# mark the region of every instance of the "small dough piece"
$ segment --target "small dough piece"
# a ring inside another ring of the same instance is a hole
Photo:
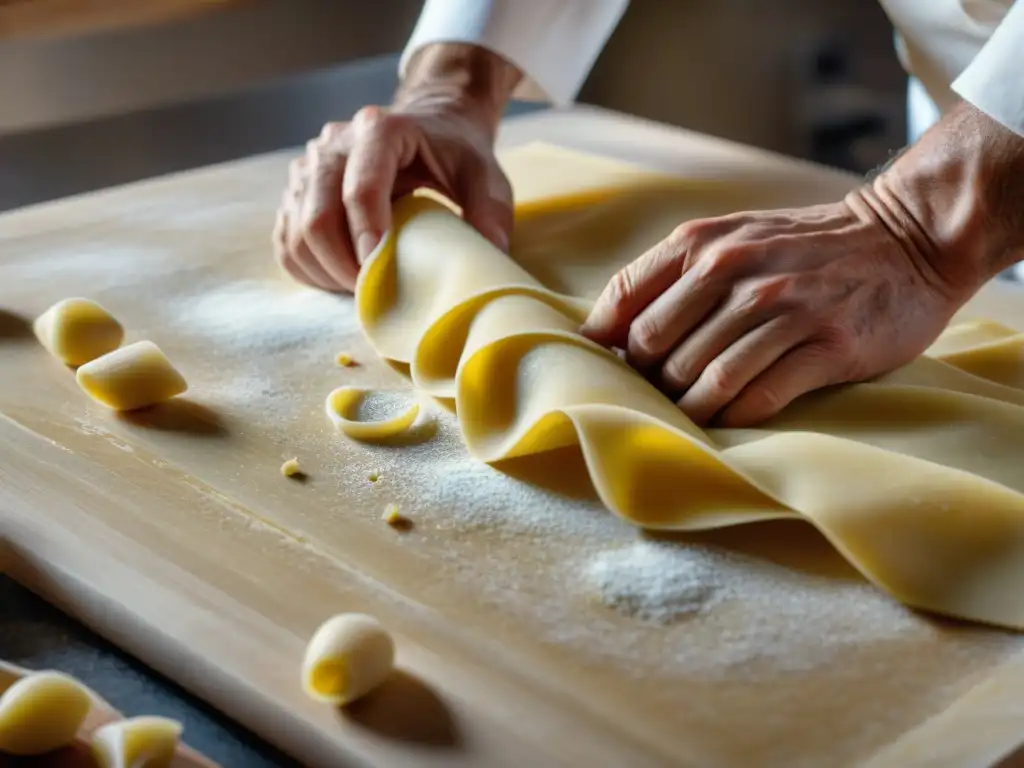
[[[302,670],[302,686],[307,695],[316,700],[340,706],[347,704],[367,694],[385,681],[393,669],[395,650],[392,638],[373,616],[357,613],[336,615],[324,623],[314,634],[307,647]]]
[[[183,728],[180,723],[172,719],[155,716],[142,716],[106,724],[95,731],[92,741],[92,752],[100,768],[167,768],[171,765]]]
[[[369,472],[367,478],[371,483],[376,483],[380,478],[380,473],[374,469],[373,471]]]
[[[336,355],[336,364],[341,367],[353,367],[358,364],[351,356],[343,352]]]
[[[292,477],[303,473],[302,472],[297,458],[292,458],[285,461],[280,467],[281,474],[287,477]]]
[[[387,524],[393,527],[401,527],[408,526],[409,522],[407,518],[402,515],[397,504],[390,504],[385,509],[382,518]]]
[[[415,421],[419,413],[420,407],[417,403],[412,404],[407,411],[391,419],[378,421],[358,421],[354,418],[357,407],[369,392],[366,388],[344,386],[333,390],[329,395],[326,402],[326,413],[334,425],[350,438],[369,441],[392,438],[407,430]]]
[[[78,368],[76,378],[82,389],[97,402],[119,411],[132,410],[162,402],[186,391],[187,383],[155,343],[147,340],[134,343],[104,355]]]
[[[0,697],[0,753],[25,756],[43,754],[68,745],[72,742],[90,710],[92,699],[87,689],[71,676],[55,671],[40,671],[28,675],[13,683]]]
[[[124,339],[124,329],[120,322],[103,307],[94,301],[84,298],[68,298],[54,304],[34,321],[33,329],[36,336],[45,349],[68,365],[79,366],[118,348]]]

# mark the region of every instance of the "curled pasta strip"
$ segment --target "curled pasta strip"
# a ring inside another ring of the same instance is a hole
[[[369,441],[382,440],[395,437],[409,429],[414,423],[420,412],[420,404],[414,403],[404,412],[390,419],[371,421],[360,421],[355,418],[358,406],[372,390],[358,387],[343,386],[332,391],[327,397],[325,409],[328,417],[334,425],[348,437],[358,440]]]

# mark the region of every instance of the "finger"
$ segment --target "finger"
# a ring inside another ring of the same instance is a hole
[[[305,243],[301,229],[296,224],[296,214],[301,203],[294,192],[290,191],[285,194],[286,201],[279,216],[280,226],[274,230],[280,239],[280,254],[279,263],[293,278],[307,285],[329,291],[335,290],[335,283],[319,264],[315,256]]]
[[[336,283],[332,277],[323,269],[316,257],[304,242],[300,240],[291,248],[286,260],[282,265],[291,264],[298,273],[304,275],[306,284],[328,291],[334,292],[338,290]]]
[[[616,274],[601,293],[590,314],[580,330],[581,334],[600,344],[625,347],[631,323],[648,305],[672,286],[680,276],[686,254],[673,238],[667,238]]]
[[[708,364],[690,388],[678,402],[680,408],[697,424],[706,424],[720,411],[731,403],[744,389],[752,381],[795,346],[807,338],[809,332],[804,324],[799,322],[791,315],[775,318],[749,332]]]
[[[354,141],[347,163],[342,188],[342,195],[351,237],[360,263],[369,256],[391,224],[391,205],[393,188],[404,155],[409,154],[407,144],[412,140],[407,134],[405,123],[401,121],[385,121],[380,109],[368,108],[359,112],[353,121]]]
[[[323,289],[323,287],[312,280],[299,266],[290,255],[286,255],[278,261],[279,266],[294,280],[300,284],[319,289]]]
[[[749,384],[746,388],[722,414],[721,421],[724,426],[737,427],[754,425],[774,416],[801,395],[844,380],[838,372],[836,356],[818,343],[805,343],[793,348]]]
[[[466,173],[459,187],[459,195],[465,221],[471,225],[500,250],[508,253],[514,219],[511,187],[501,170],[491,170],[481,167],[475,172]]]
[[[301,203],[301,225],[304,241],[324,272],[329,275],[334,289],[353,290],[358,273],[358,263],[349,238],[347,223],[342,204],[342,182],[346,165],[343,155],[314,146],[310,150],[310,174]]]
[[[664,362],[661,372],[661,382],[666,389],[679,391],[688,389],[710,363],[746,334],[769,320],[778,310],[778,299],[786,287],[785,281],[778,279],[761,280],[752,287],[741,286],[733,291],[733,295],[696,325],[678,344]]]
[[[728,290],[728,286],[708,281],[701,272],[690,271],[678,279],[673,285],[650,304],[629,326],[626,348],[630,362],[640,367],[650,366],[661,361],[672,349],[721,303]]]

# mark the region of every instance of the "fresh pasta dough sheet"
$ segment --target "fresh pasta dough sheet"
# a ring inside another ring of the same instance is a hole
[[[491,464],[568,447],[578,449],[601,501],[612,512],[645,529],[693,531],[788,517],[808,521],[870,581],[907,605],[953,617],[1024,630],[1024,475],[1018,467],[1024,446],[1024,334],[985,319],[951,326],[923,357],[877,380],[809,394],[757,429],[699,429],[671,401],[616,356],[576,333],[593,299],[611,275],[692,214],[695,199],[734,195],[736,209],[744,208],[743,194],[724,185],[669,177],[539,143],[508,153],[502,158],[517,194],[517,226],[510,257],[493,247],[461,220],[456,209],[428,195],[411,196],[397,202],[393,228],[361,273],[355,301],[363,330],[376,351],[422,390],[454,408],[470,455]]]

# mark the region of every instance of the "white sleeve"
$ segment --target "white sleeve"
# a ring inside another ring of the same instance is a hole
[[[953,90],[966,101],[1019,135],[1024,136],[1024,0],[1014,3],[982,49],[952,85]]]
[[[550,101],[560,106],[572,103],[604,46],[627,8],[629,0],[426,0],[417,24],[401,56],[399,68],[399,77],[404,77],[410,61],[417,51],[428,44],[450,42],[472,43],[488,49],[514,65],[525,74],[513,96],[521,99]]]

